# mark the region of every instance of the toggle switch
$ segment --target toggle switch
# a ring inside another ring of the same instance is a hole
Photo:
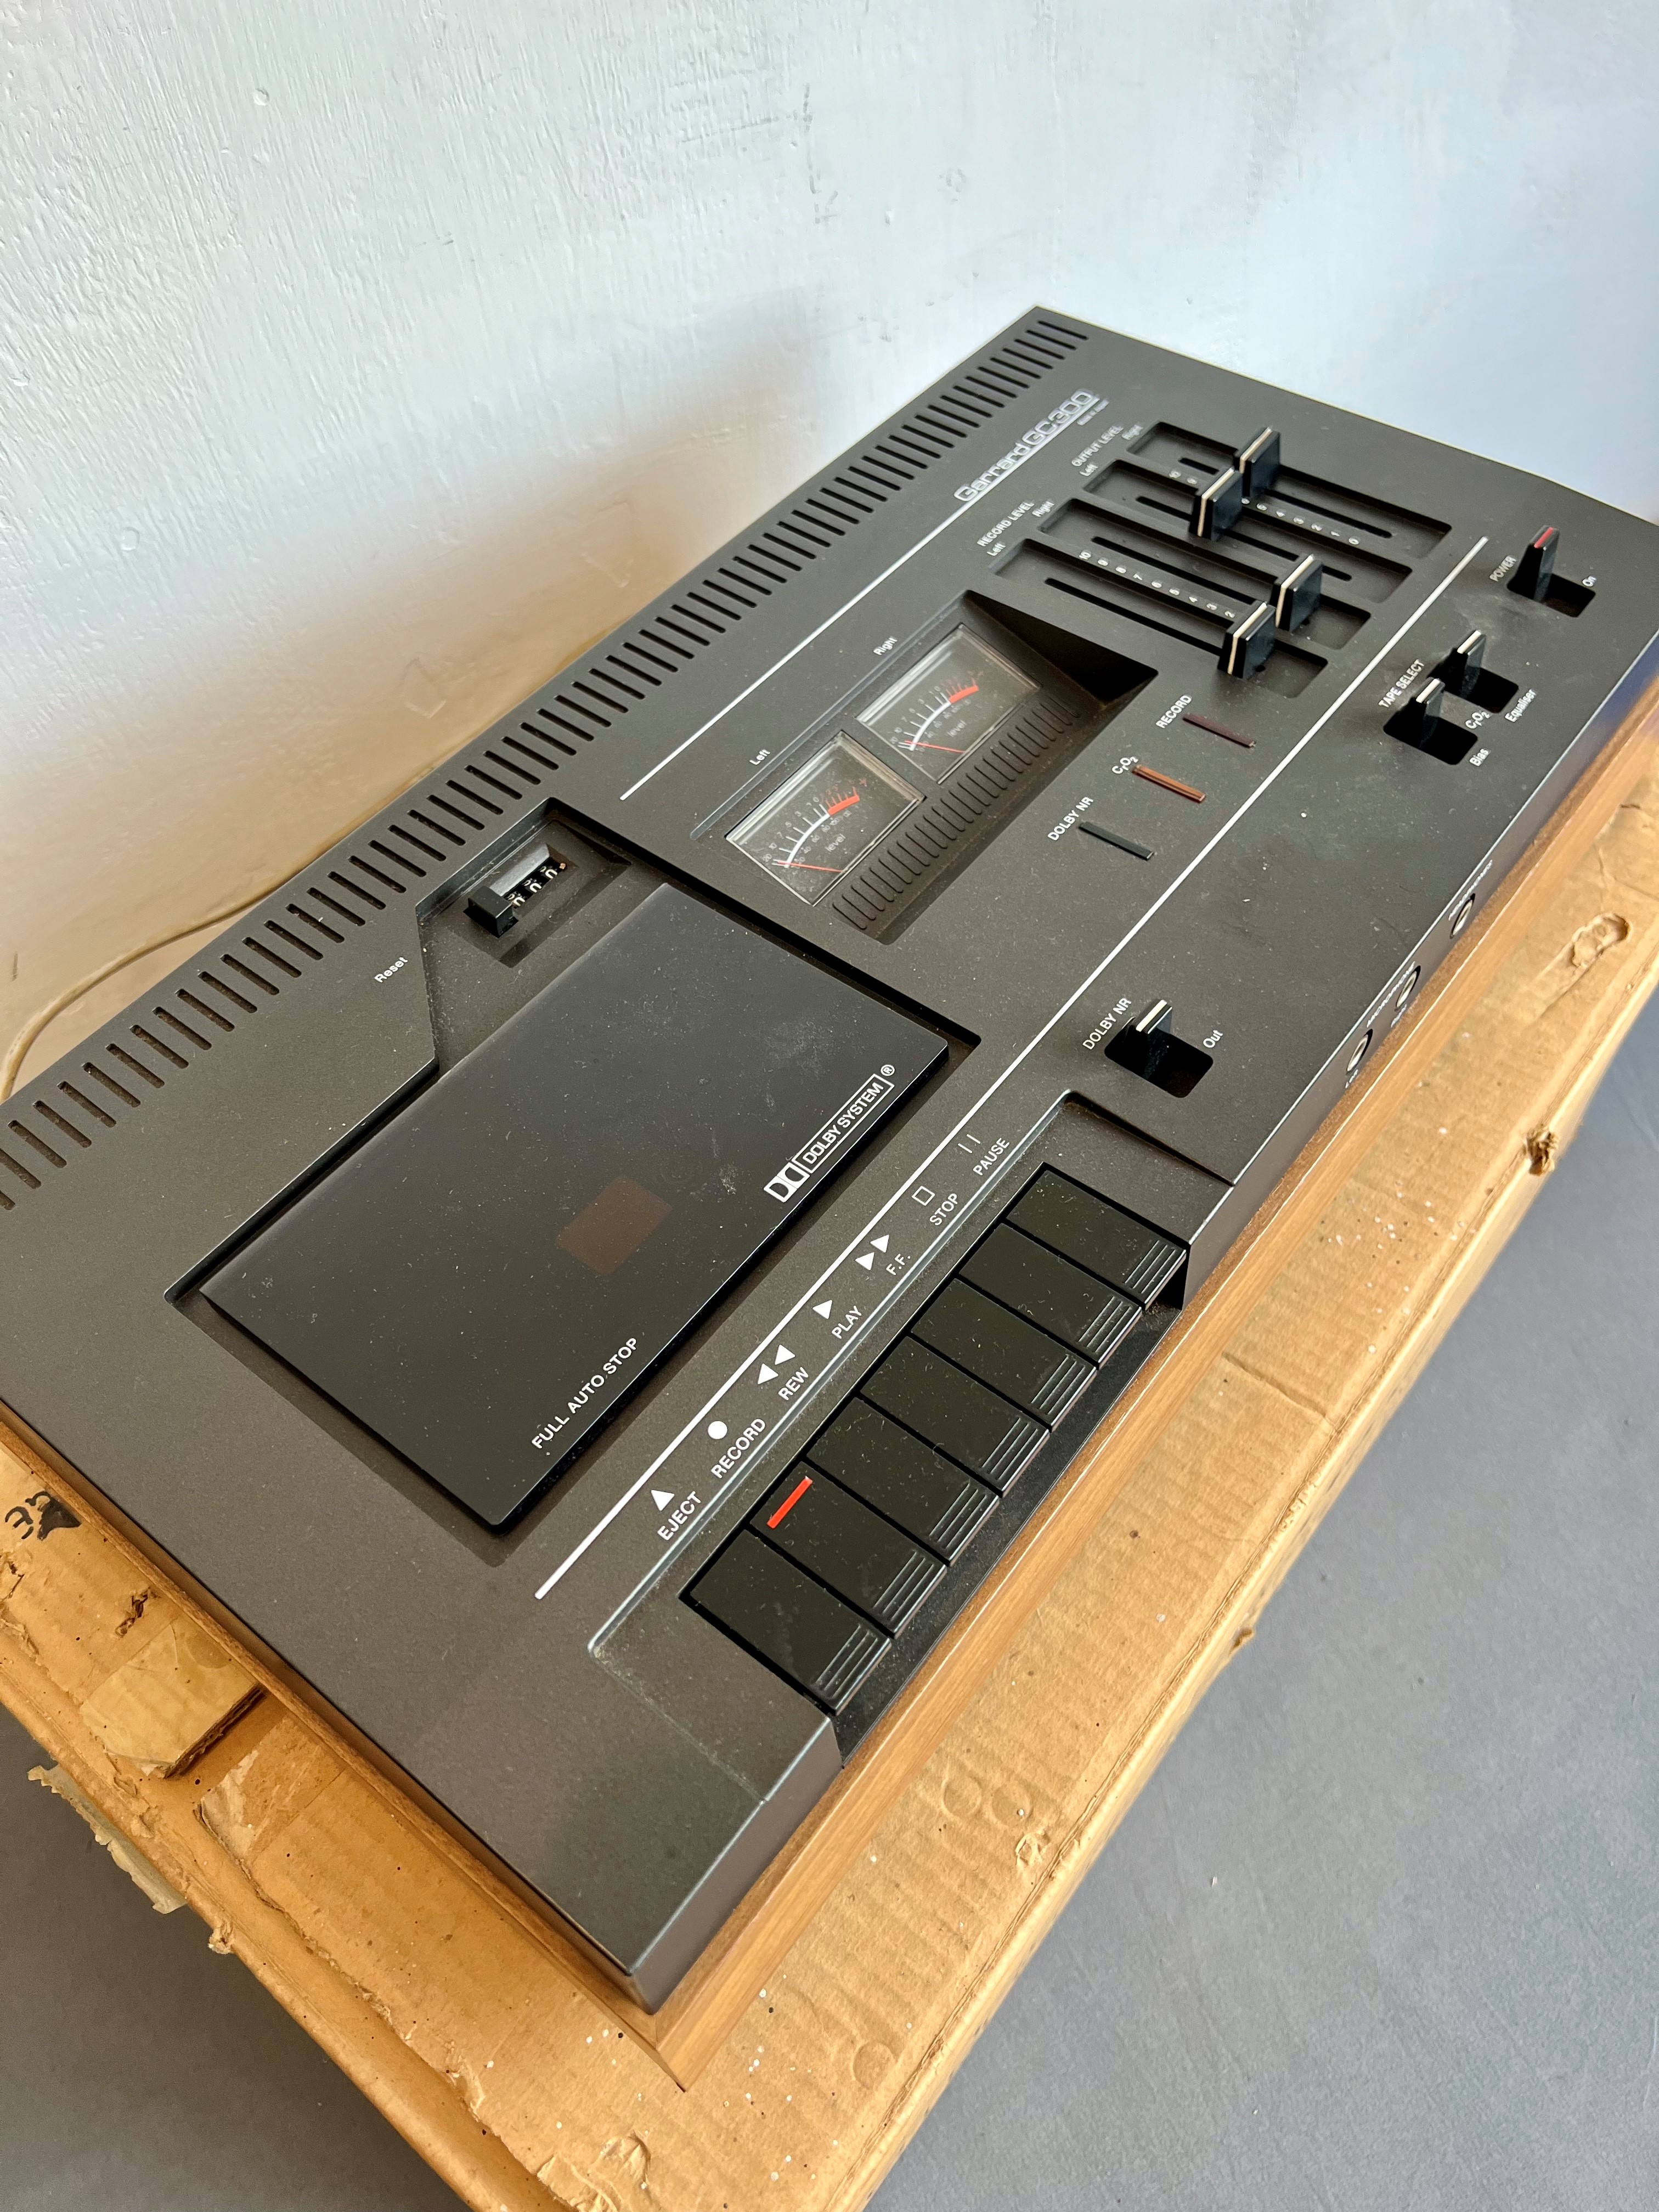
[[[1237,521],[1242,511],[1244,495],[1243,479],[1236,467],[1223,468],[1209,483],[1194,490],[1190,527],[1200,539],[1212,539],[1222,534]]]
[[[1389,725],[1389,733],[1422,750],[1431,750],[1437,735],[1447,687],[1438,676],[1429,678],[1395,715]]]
[[[1237,451],[1237,464],[1242,477],[1243,497],[1252,499],[1272,488],[1280,469],[1280,433],[1275,428],[1265,427]]]
[[[1245,678],[1258,672],[1270,657],[1275,643],[1275,621],[1273,606],[1263,600],[1252,608],[1227,631],[1218,659],[1222,674]]]
[[[1212,1055],[1176,1036],[1171,1025],[1172,1009],[1167,1000],[1160,1000],[1146,1009],[1130,1028],[1118,1031],[1105,1047],[1105,1057],[1176,1097],[1187,1097],[1213,1064]]]
[[[1559,535],[1556,527],[1549,526],[1539,532],[1528,544],[1508,587],[1512,592],[1535,602],[1544,601],[1550,590]]]
[[[1553,611],[1576,617],[1582,615],[1595,597],[1593,583],[1576,581],[1555,573],[1555,559],[1559,548],[1559,532],[1551,526],[1540,531],[1526,546],[1508,588],[1517,596],[1547,606]]]
[[[1448,691],[1465,699],[1474,698],[1480,675],[1486,640],[1485,633],[1478,629],[1451,649],[1441,663],[1438,671]]]
[[[1488,639],[1484,632],[1477,629],[1449,649],[1431,672],[1444,683],[1447,701],[1463,701],[1486,714],[1499,714],[1508,708],[1518,694],[1519,686],[1514,680],[1498,674],[1484,664]],[[1554,592],[1559,586],[1552,586],[1551,605],[1555,604]]]
[[[1309,554],[1297,562],[1278,583],[1274,601],[1276,626],[1284,630],[1294,630],[1307,621],[1319,604],[1322,590],[1322,564],[1317,557]]]

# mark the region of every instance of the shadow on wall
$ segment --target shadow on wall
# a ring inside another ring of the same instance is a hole
[[[740,349],[699,337],[696,357],[715,365],[667,411],[630,431],[625,448],[550,455],[543,468],[458,466],[454,497],[441,481],[416,487],[423,523],[375,512],[349,517],[358,545],[326,548],[330,588],[311,574],[271,597],[233,641],[209,636],[176,656],[174,681],[155,681],[96,716],[105,728],[55,726],[37,788],[9,804],[20,847],[3,864],[6,957],[0,969],[0,1050],[51,1000],[109,961],[232,904],[247,904],[416,780],[700,560],[795,480],[800,423],[815,416],[806,360],[784,342],[754,338]],[[187,938],[122,969],[58,1013],[29,1050],[20,1074],[36,1074],[191,952]],[[617,419],[615,402],[589,410],[550,404],[550,417]],[[31,882],[69,884],[54,902],[27,895]],[[464,513],[464,523],[432,527],[433,506]],[[212,612],[253,587],[212,591]],[[255,544],[246,556],[255,569],[269,550]]]

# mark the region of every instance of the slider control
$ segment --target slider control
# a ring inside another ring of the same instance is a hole
[[[1275,620],[1273,605],[1265,601],[1259,603],[1232,625],[1224,638],[1218,661],[1222,674],[1243,678],[1257,673],[1272,653],[1275,641]]]
[[[1560,533],[1553,526],[1541,530],[1528,544],[1508,587],[1512,592],[1535,602],[1542,602],[1549,592]]]
[[[1242,511],[1244,497],[1243,481],[1237,469],[1229,466],[1222,470],[1207,483],[1194,490],[1190,528],[1200,539],[1212,539],[1221,535],[1237,521]]]
[[[1459,697],[1468,699],[1474,697],[1481,672],[1486,639],[1484,632],[1477,628],[1449,651],[1441,664],[1440,670],[1447,690]]]
[[[1280,468],[1280,432],[1276,428],[1266,426],[1238,450],[1237,459],[1245,499],[1252,499],[1272,488]]]
[[[1292,631],[1308,620],[1320,602],[1322,588],[1322,563],[1313,555],[1304,556],[1279,580],[1275,594],[1274,612],[1278,628]]]

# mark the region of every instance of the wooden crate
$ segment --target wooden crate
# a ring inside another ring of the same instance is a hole
[[[0,1694],[157,1887],[195,1908],[477,2212],[617,2212],[641,2196],[678,2211],[859,2206],[896,2155],[1209,1681],[1248,1638],[1263,1604],[1524,1209],[1659,973],[1659,781],[1649,776],[1653,723],[1632,724],[1502,890],[1338,1127],[1311,1146],[1097,1448],[1079,1455],[1028,1552],[996,1580],[921,1688],[742,1911],[665,2024],[632,2017],[311,1714],[284,1702],[250,1655],[228,1651],[176,1587],[18,1442],[0,1443]]]

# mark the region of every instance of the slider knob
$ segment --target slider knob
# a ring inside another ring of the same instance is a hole
[[[1273,652],[1275,642],[1274,608],[1264,600],[1248,611],[1228,631],[1220,647],[1218,664],[1222,674],[1245,678],[1259,672]]]
[[[1547,526],[1528,544],[1508,588],[1521,597],[1540,603],[1547,597],[1552,581],[1559,533],[1555,526]]]
[[[1307,621],[1320,603],[1322,589],[1322,564],[1316,556],[1305,555],[1280,579],[1275,591],[1274,611],[1278,628],[1288,631],[1296,629]]]
[[[1212,539],[1231,528],[1242,512],[1244,495],[1243,480],[1237,469],[1228,465],[1208,483],[1194,490],[1190,527],[1200,539]]]
[[[1252,499],[1271,489],[1280,470],[1280,432],[1275,428],[1265,427],[1239,449],[1237,459],[1246,500]]]

